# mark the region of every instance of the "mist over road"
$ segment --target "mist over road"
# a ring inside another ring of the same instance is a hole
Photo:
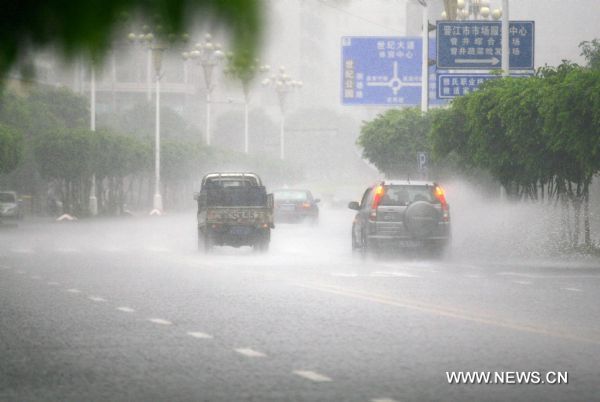
[[[195,213],[58,223],[39,220],[0,230],[0,400],[257,400],[346,400],[350,401],[389,400],[597,400],[600,362],[600,272],[594,260],[558,260],[518,257],[500,252],[485,256],[468,250],[470,239],[459,231],[452,258],[441,260],[390,255],[365,259],[352,254],[349,243],[352,211],[322,209],[320,225],[276,225],[269,254],[256,254],[249,248],[217,248],[210,256],[196,252]],[[568,372],[569,384],[448,385],[446,371]]]

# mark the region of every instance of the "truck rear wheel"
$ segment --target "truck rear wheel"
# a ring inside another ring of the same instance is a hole
[[[253,247],[256,252],[260,252],[263,253],[268,252],[269,248],[270,240],[270,228],[259,234],[256,239]]]
[[[213,246],[212,240],[210,232],[208,228],[207,227],[204,233],[199,227],[198,232],[198,250],[207,253],[211,251]]]

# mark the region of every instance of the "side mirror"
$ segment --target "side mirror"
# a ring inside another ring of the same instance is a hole
[[[348,204],[348,208],[349,208],[353,210],[360,210],[360,206],[358,202],[357,201],[353,201]]]
[[[195,192],[193,196],[194,200],[198,201],[199,199],[199,195],[201,195],[197,192]]]
[[[315,200],[313,201],[315,204],[320,202],[321,200],[319,198],[315,198],[317,199],[313,199]]]

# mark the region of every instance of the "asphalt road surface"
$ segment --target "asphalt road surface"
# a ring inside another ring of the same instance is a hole
[[[349,237],[352,211],[323,210],[320,226],[280,225],[274,230],[270,253],[260,256],[248,248],[218,248],[209,257],[195,251],[195,213],[156,217],[140,217],[69,222],[31,221],[0,229],[0,401],[363,401],[600,400],[600,269],[596,260],[541,260],[503,256],[501,250],[493,256],[465,254],[468,244],[456,243],[454,257],[442,261],[392,255],[365,259],[351,254]],[[449,384],[447,372],[499,372],[509,384]],[[555,373],[568,373],[568,384],[510,384],[513,375],[538,371],[543,382]]]

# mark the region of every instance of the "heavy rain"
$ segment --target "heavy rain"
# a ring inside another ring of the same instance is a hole
[[[0,401],[466,401],[599,400],[600,352],[600,65],[600,4],[594,0],[277,0],[229,1],[183,0],[85,2],[69,4],[51,0],[42,6],[28,3],[3,7],[0,49]]]

